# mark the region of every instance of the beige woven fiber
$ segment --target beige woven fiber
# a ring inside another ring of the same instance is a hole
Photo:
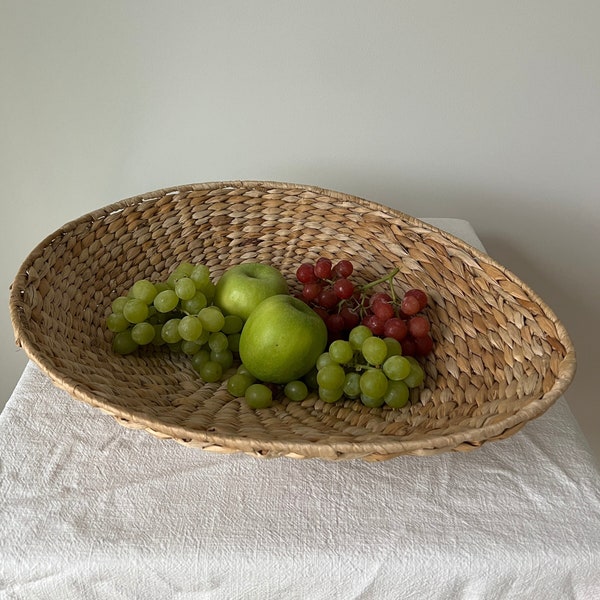
[[[243,452],[263,457],[384,460],[403,455],[425,455],[474,449],[485,442],[506,438],[546,411],[564,392],[575,374],[575,353],[566,330],[546,304],[518,278],[484,254],[448,234],[403,213],[354,196],[310,186],[276,182],[236,181],[186,185],[152,192],[115,203],[68,223],[40,243],[29,255],[16,276],[10,293],[10,313],[17,343],[59,388],[115,417],[120,423],[195,447],[218,452]],[[314,394],[299,404],[279,397],[269,409],[253,410],[227,393],[226,383],[204,384],[191,368],[189,358],[158,348],[120,357],[111,351],[112,334],[104,326],[113,299],[126,291],[136,279],[162,280],[180,261],[208,264],[215,281],[229,265],[252,261],[268,262],[283,271],[293,289],[298,264],[323,255],[354,262],[354,280],[366,282],[380,277],[399,266],[396,284],[399,292],[415,286],[426,290],[431,299],[427,312],[436,344],[433,354],[423,362],[426,374],[424,386],[405,409],[370,409],[353,400],[326,405]]]

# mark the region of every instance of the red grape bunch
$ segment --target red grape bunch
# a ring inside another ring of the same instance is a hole
[[[366,325],[376,336],[394,338],[401,343],[403,354],[407,356],[425,356],[433,350],[433,340],[431,336],[429,319],[422,313],[428,304],[428,295],[421,289],[414,288],[407,290],[399,301],[386,292],[376,292],[369,299],[369,303],[362,320],[362,324]]]
[[[306,262],[300,265],[296,272],[296,278],[302,285],[302,290],[298,296],[322,317],[328,329],[330,340],[347,338],[349,331],[360,324],[367,326],[375,336],[393,338],[400,342],[404,356],[426,356],[433,348],[429,320],[423,313],[428,304],[428,296],[423,290],[415,288],[405,292],[401,298],[397,297],[392,280],[399,269],[395,269],[386,276],[363,285],[357,285],[350,279],[355,269],[349,260],[341,260],[334,264],[330,258],[320,257],[314,263]],[[389,282],[389,292],[374,291],[374,286]]]
[[[331,259],[321,256],[314,264],[306,262],[300,265],[296,272],[296,278],[303,285],[299,297],[308,304],[324,319],[331,337],[338,337],[360,323],[360,315],[358,308],[360,301],[360,291],[350,279],[354,269],[352,263],[347,260],[341,260],[334,265]]]

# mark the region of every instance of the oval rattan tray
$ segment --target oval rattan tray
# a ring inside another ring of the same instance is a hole
[[[575,353],[566,330],[546,304],[518,278],[489,257],[452,236],[403,213],[355,196],[310,186],[274,182],[236,181],[186,185],[155,191],[117,202],[72,221],[42,241],[25,260],[12,285],[9,306],[17,343],[59,388],[115,417],[122,424],[195,447],[218,452],[244,452],[263,457],[385,460],[401,455],[424,455],[473,449],[488,441],[506,438],[546,411],[568,387],[575,373]],[[105,321],[111,302],[141,276],[160,281],[181,260],[208,264],[215,279],[230,265],[248,261],[268,262],[283,271],[292,286],[297,265],[324,254],[353,261],[357,279],[374,280],[398,266],[397,288],[422,287],[432,298],[428,313],[436,346],[425,362],[426,380],[418,398],[404,409],[368,408],[353,400],[326,405],[313,394],[299,404],[281,398],[269,409],[253,410],[227,393],[226,384],[204,384],[191,368],[189,358],[161,350],[125,356],[113,354]]]

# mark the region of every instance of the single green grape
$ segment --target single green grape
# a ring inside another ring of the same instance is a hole
[[[287,383],[284,388],[284,392],[286,397],[295,402],[299,402],[305,399],[308,395],[308,387],[303,381],[299,380],[295,380]]]
[[[424,370],[414,357],[406,357],[409,361],[411,365],[411,370],[408,376],[403,380],[409,388],[416,388],[420,386],[423,382],[425,378],[425,374]]]
[[[120,354],[129,354],[138,349],[138,345],[132,338],[130,329],[120,332],[116,333],[112,341],[112,348],[115,353]]]
[[[236,370],[236,373],[248,375],[254,378],[254,377],[248,370],[246,366],[242,363],[243,364],[240,364]]]
[[[404,381],[389,381],[388,388],[383,398],[385,404],[393,408],[403,408],[409,401],[410,390]]]
[[[154,326],[150,323],[145,321],[136,324],[132,327],[131,334],[133,341],[140,345],[146,345],[152,342],[155,335],[155,331]]]
[[[342,339],[336,340],[331,343],[328,351],[330,356],[333,361],[339,364],[347,364],[351,362],[354,356],[354,351],[350,342]]]
[[[362,392],[360,397],[362,404],[370,408],[376,408],[381,407],[384,403],[384,397],[374,398]]]
[[[176,281],[174,286],[174,290],[179,299],[184,300],[191,300],[195,296],[196,292],[196,287],[192,279],[188,277],[182,277]]]
[[[181,338],[182,339],[188,341],[197,341],[200,337],[203,331],[203,327],[199,317],[191,315],[187,315],[180,319],[178,326],[178,332]]]
[[[396,381],[405,379],[411,373],[411,364],[406,357],[399,355],[393,355],[386,359],[382,366],[383,371],[390,380]]]
[[[317,382],[320,388],[331,390],[341,389],[343,387],[345,379],[345,371],[340,365],[333,363],[325,366],[321,369],[318,370],[317,377]]]
[[[113,313],[121,313],[122,315],[123,309],[129,298],[125,296],[119,296],[112,301],[111,305],[111,309]]]
[[[109,330],[115,333],[125,331],[130,325],[129,321],[124,317],[122,313],[117,312],[117,313],[114,312],[107,316],[106,325]]]
[[[360,350],[365,340],[373,335],[372,331],[364,325],[358,325],[349,332],[349,336],[348,340],[354,350]]]
[[[222,378],[223,370],[221,364],[217,362],[212,360],[208,360],[201,365],[198,372],[200,376],[205,382],[209,383],[213,383],[218,381]]]
[[[184,274],[184,275],[189,277],[193,271],[193,270],[195,266],[194,264],[188,261],[182,261],[176,268],[176,270]]]
[[[387,354],[387,346],[383,339],[375,336],[370,336],[364,340],[360,351],[369,364],[374,365],[380,365],[385,361]]]
[[[316,368],[319,370],[330,364],[337,364],[333,360],[330,354],[326,351],[321,354],[317,359],[316,364]]]
[[[158,324],[162,325],[171,318],[175,316],[179,316],[179,313],[176,314],[176,311],[172,311],[165,313],[160,312],[156,311],[151,320],[152,324]]]
[[[400,342],[394,338],[388,337],[384,337],[384,341],[387,347],[387,357],[398,355],[402,355],[402,347]]]
[[[191,315],[197,315],[201,310],[207,306],[207,300],[205,295],[201,291],[196,291],[193,297],[189,299],[181,301],[181,308],[186,314]]]
[[[188,276],[184,273],[180,271],[174,270],[168,277],[166,281],[170,289],[174,290],[176,282],[177,282],[179,278],[186,277]]]
[[[235,397],[244,397],[249,386],[253,384],[255,380],[251,375],[247,374],[239,373],[234,373],[227,381],[227,388],[230,394],[231,394]]]
[[[310,390],[314,390],[318,389],[318,385],[317,378],[318,371],[316,367],[311,368],[303,377],[303,381],[305,382],[307,386]]]
[[[234,333],[227,336],[228,340],[228,345],[229,349],[233,352],[239,352],[239,346],[241,335],[240,333]]]
[[[124,306],[123,309],[123,316],[132,324],[139,323],[146,320],[148,316],[148,307],[146,303],[141,300],[134,298],[130,298]]]
[[[198,352],[202,347],[202,345],[195,341],[182,340],[181,345],[181,351],[188,356],[192,356]]]
[[[142,279],[135,282],[132,287],[131,290],[133,297],[139,299],[143,301],[148,305],[152,303],[157,293],[156,287],[150,280]]]
[[[170,351],[174,354],[180,354],[181,352],[181,348],[182,340],[172,343],[167,343],[167,345]]]
[[[259,383],[252,383],[246,390],[245,399],[249,407],[255,409],[266,408],[272,406],[272,390],[266,385]]]
[[[152,343],[155,346],[161,346],[165,344],[166,343],[164,339],[162,337],[162,328],[163,324],[161,323],[156,323],[158,324],[153,324],[153,327],[155,331]]]
[[[196,286],[202,285],[210,282],[210,270],[206,265],[200,264],[194,266],[189,276],[194,282]]]
[[[174,310],[178,306],[179,302],[179,298],[173,289],[167,289],[157,293],[156,297],[154,299],[153,304],[159,313],[167,313]]]
[[[191,263],[187,262],[182,262],[174,269],[167,279],[167,283],[173,287],[178,280],[184,277],[189,277],[192,272],[194,267]]]
[[[182,340],[181,334],[179,332],[179,325],[182,319],[176,318],[171,318],[162,325],[161,335],[165,342],[169,344],[174,344]]]
[[[343,390],[344,395],[351,399],[357,399],[360,395],[361,391],[360,386],[360,373],[353,371],[346,374],[344,383]]]
[[[228,348],[228,337],[221,331],[213,332],[209,334],[208,344],[210,349],[216,352],[222,352]]]
[[[224,318],[224,324],[221,330],[227,335],[235,334],[236,333],[240,333],[243,327],[243,322],[242,318],[237,315],[226,315]]]
[[[148,307],[148,316],[146,320],[151,322],[154,324],[157,320],[158,315],[163,313],[159,313],[153,305],[154,304],[150,304]]]
[[[196,286],[199,291],[203,292],[206,297],[209,304],[213,301],[215,294],[215,284],[210,280],[204,283],[196,283]]]
[[[343,395],[343,391],[342,387],[334,389],[328,389],[320,387],[319,386],[318,391],[319,398],[323,401],[327,403],[333,403],[341,399]]]
[[[207,344],[211,334],[211,332],[205,329],[204,328],[200,336],[195,340],[198,344],[203,345]]]
[[[171,290],[174,288],[166,281],[160,281],[154,284],[157,291],[157,294],[163,291],[167,290]]]
[[[211,361],[219,363],[222,367],[222,371],[227,371],[233,364],[234,359],[233,354],[229,348],[221,351],[210,350],[210,357]]]
[[[225,322],[224,314],[215,306],[207,306],[201,310],[198,314],[204,328],[211,332],[216,332],[221,330]]]
[[[361,374],[360,381],[360,388],[362,393],[374,399],[383,398],[387,390],[388,384],[388,379],[381,369],[368,369]]]
[[[210,361],[210,353],[206,348],[202,348],[191,357],[191,365],[194,370],[199,374],[202,367],[206,362]]]

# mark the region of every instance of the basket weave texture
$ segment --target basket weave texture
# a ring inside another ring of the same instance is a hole
[[[276,182],[234,181],[185,185],[144,194],[108,206],[68,223],[40,243],[27,258],[11,286],[10,311],[17,344],[61,389],[113,416],[122,424],[191,446],[218,452],[243,452],[262,457],[385,460],[402,455],[425,455],[474,449],[485,442],[506,438],[546,411],[567,388],[575,374],[575,353],[566,330],[546,304],[516,276],[487,256],[452,236],[403,213],[354,196],[310,186]],[[270,409],[253,410],[228,394],[225,383],[203,384],[191,367],[189,358],[159,348],[121,357],[111,352],[111,334],[104,325],[113,299],[126,291],[136,279],[162,280],[180,261],[208,264],[215,282],[227,267],[249,261],[268,262],[282,271],[293,289],[295,268],[322,255],[350,259],[355,266],[355,281],[372,281],[399,267],[395,280],[399,292],[415,286],[427,291],[431,299],[427,312],[436,346],[424,363],[426,377],[423,388],[405,409],[369,408],[351,400],[326,405],[314,393],[300,404],[279,398]]]

